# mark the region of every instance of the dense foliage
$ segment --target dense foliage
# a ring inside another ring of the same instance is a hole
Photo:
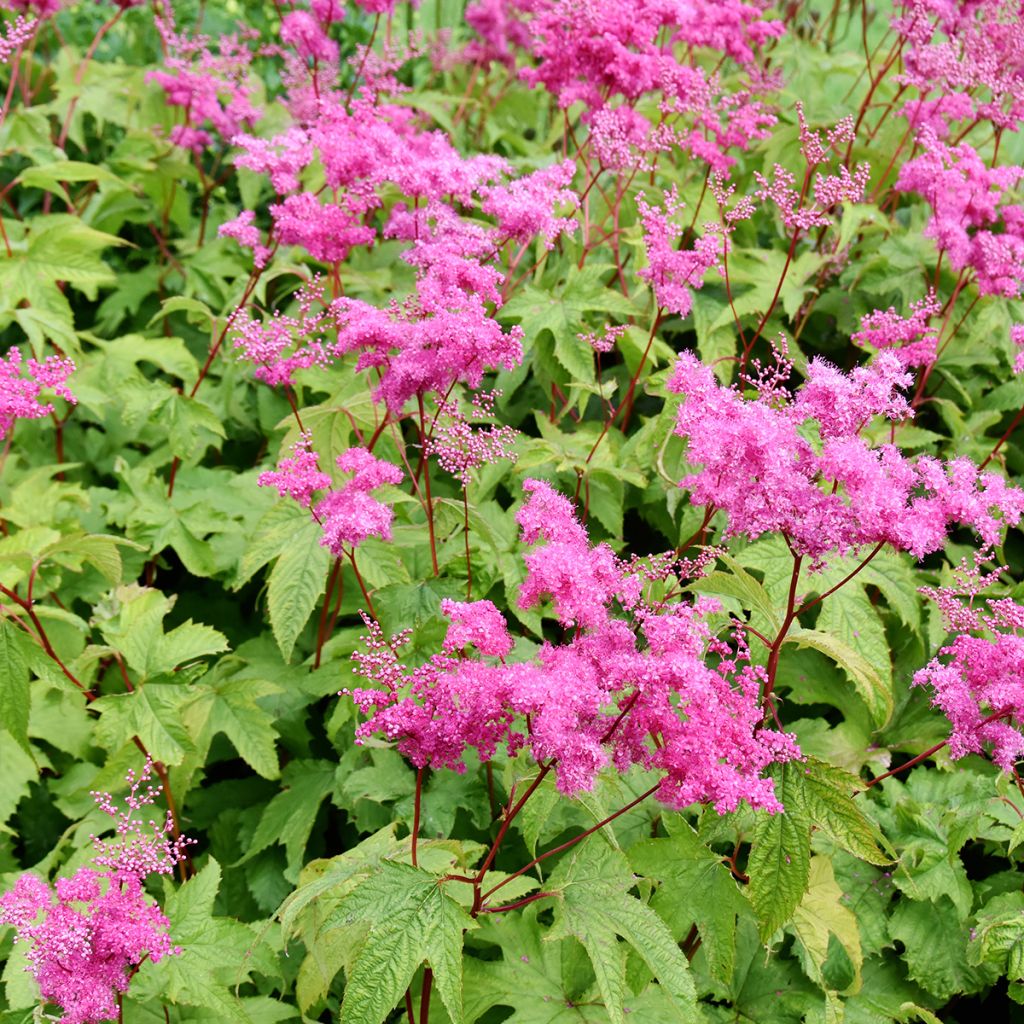
[[[1024,995],[1024,604],[1021,599],[1024,421],[1024,5],[1014,0],[461,0],[5,1],[0,41],[0,328],[0,936],[2,1024],[334,1021],[350,1024],[613,1024],[679,1021],[839,1024],[1019,1019]]]

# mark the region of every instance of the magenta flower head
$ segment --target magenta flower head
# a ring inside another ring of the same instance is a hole
[[[32,359],[24,360],[19,349],[12,348],[8,351],[6,359],[0,358],[0,440],[5,436],[18,418],[37,419],[49,415],[54,409],[52,403],[40,401],[40,395],[45,389],[73,403],[77,400],[65,383],[76,366],[72,361],[55,356],[39,361]]]
[[[11,891],[0,897],[0,923],[14,927],[17,940],[28,943],[28,968],[38,984],[42,999],[62,1007],[61,1024],[100,1024],[118,1016],[118,996],[126,991],[136,968],[147,958],[154,962],[181,951],[170,943],[168,920],[144,892],[142,882],[151,873],[171,873],[192,840],[176,834],[170,815],[162,824],[138,819],[138,812],[152,805],[161,788],[148,784],[154,769],[149,759],[140,773],[128,772],[130,789],[124,809],[116,807],[108,793],[93,793],[101,809],[115,818],[117,839],[110,845],[94,839],[99,851],[94,863],[105,870],[82,867],[70,878],[58,878],[52,887],[34,874],[22,874]]]
[[[467,603],[444,599],[441,603],[441,611],[451,622],[444,643],[445,653],[455,653],[470,643],[482,654],[503,658],[509,654],[514,643],[508,633],[506,619],[491,601],[483,600]]]
[[[316,506],[315,515],[321,522],[324,533],[320,543],[340,558],[344,552],[344,546],[355,547],[372,535],[389,541],[394,513],[391,507],[372,497],[370,492],[383,485],[401,483],[403,472],[391,463],[376,458],[365,448],[355,447],[347,450],[337,460],[337,465],[343,472],[352,473],[352,478],[338,489],[330,491]]]

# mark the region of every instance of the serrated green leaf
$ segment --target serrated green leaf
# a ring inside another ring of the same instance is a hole
[[[830,936],[835,936],[845,951],[853,967],[854,977],[850,985],[842,990],[844,994],[853,994],[861,988],[861,971],[863,960],[856,916],[842,903],[843,892],[836,883],[830,858],[822,856],[813,856],[810,861],[807,890],[793,914],[793,928],[806,953],[811,966],[811,977],[824,989],[832,988],[823,973],[829,950]]]
[[[7,620],[0,618],[0,728],[6,730],[28,756],[32,757],[28,736],[28,727],[31,704],[28,663],[25,655],[23,635]]]
[[[712,975],[724,982],[731,980],[734,968],[737,918],[750,912],[749,905],[721,858],[705,846],[688,823],[679,821],[670,828],[670,838],[646,840],[631,847],[628,852],[630,862],[638,872],[648,878],[661,880],[662,884],[651,903],[652,908],[672,926],[677,937],[692,922],[696,924]]]
[[[238,863],[244,863],[269,846],[279,843],[285,846],[288,864],[285,877],[294,884],[298,879],[306,846],[321,803],[332,791],[335,785],[336,765],[330,762],[306,760],[289,762],[282,774],[283,791],[274,796],[265,806],[247,851]]]
[[[315,523],[306,522],[295,532],[292,542],[277,559],[268,579],[267,600],[268,612],[274,637],[285,661],[289,661],[296,642],[325,588],[327,571],[331,558],[330,553],[318,543],[322,532]]]
[[[377,872],[354,889],[328,919],[324,927],[348,927],[364,921],[369,927],[348,971],[340,1018],[343,1024],[380,1024],[400,1002],[419,965],[427,961],[433,970],[438,991],[453,1024],[462,1023],[462,950],[464,929],[473,927],[473,919],[447,893],[435,875],[409,865],[384,861]]]
[[[183,723],[196,746],[204,755],[216,733],[223,733],[229,738],[241,757],[263,778],[274,779],[280,775],[277,754],[277,735],[273,715],[258,704],[258,699],[281,692],[279,685],[267,681],[243,677],[221,678],[212,673],[187,689],[188,703],[183,706],[181,714]]]
[[[847,673],[877,724],[883,725],[890,719],[894,706],[894,698],[891,685],[887,684],[880,673],[870,661],[840,638],[831,633],[816,629],[794,628],[788,633],[785,642],[813,648],[828,656]]]
[[[699,1019],[695,990],[688,964],[665,923],[650,906],[628,893],[635,881],[624,854],[603,844],[586,843],[560,864],[544,887],[557,894],[554,927],[548,938],[576,937],[590,958],[611,1024],[625,1024],[624,1001],[627,992],[625,976],[625,947],[618,942],[620,936],[642,958],[667,994],[671,995],[677,1021],[695,1021]]]
[[[747,869],[751,880],[746,892],[758,916],[762,941],[767,942],[778,929],[788,922],[806,891],[809,874],[811,821],[800,795],[802,766],[797,762],[789,762],[771,769],[770,774],[775,781],[776,795],[785,809],[780,813],[759,815],[753,838]]]
[[[853,855],[873,864],[880,865],[890,864],[893,860],[884,854],[879,845],[880,833],[856,804],[853,794],[863,787],[861,781],[849,772],[813,758],[807,758],[803,764],[803,776],[795,780],[799,786],[799,797],[812,823],[828,835],[833,841]]]

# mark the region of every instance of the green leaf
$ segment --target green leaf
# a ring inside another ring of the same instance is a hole
[[[762,941],[767,942],[777,930],[789,921],[806,891],[809,876],[811,819],[801,797],[803,765],[790,762],[773,768],[769,774],[774,778],[776,795],[784,807],[784,811],[773,815],[765,813],[759,814],[753,837],[747,869],[750,879],[747,893],[758,916]]]
[[[148,666],[149,674],[156,674],[170,671],[196,659],[225,651],[228,647],[227,638],[212,627],[187,621],[170,632],[160,636],[150,658]]]
[[[627,854],[635,870],[647,878],[660,880],[662,884],[651,901],[652,908],[671,925],[677,938],[681,938],[691,923],[696,923],[712,975],[725,983],[732,979],[735,955],[737,917],[750,913],[749,904],[720,857],[707,848],[687,822],[674,820],[670,827],[670,838],[645,840],[631,847]]]
[[[218,1012],[219,1019],[237,1024],[253,1024],[233,989],[246,980],[255,965],[251,955],[258,944],[257,936],[247,925],[233,919],[214,916],[213,911],[222,873],[217,862],[211,858],[199,873],[178,889],[169,886],[162,908],[170,923],[169,933],[182,952],[161,959],[158,964],[146,963],[132,983],[132,992],[135,997],[156,998],[163,1002],[207,1008]]]
[[[978,911],[967,950],[967,962],[974,966],[991,963],[1000,974],[1014,981],[1024,979],[1024,893],[1017,891],[996,895]]]
[[[270,574],[267,593],[267,607],[274,636],[285,662],[289,661],[296,641],[324,590],[327,570],[331,559],[330,553],[318,543],[322,532],[317,524],[306,521],[296,530],[290,544],[278,558]]]
[[[384,861],[377,872],[346,896],[324,926],[347,927],[363,921],[368,927],[348,970],[340,1017],[342,1024],[380,1024],[400,1002],[418,967],[426,961],[433,970],[438,992],[453,1024],[462,1023],[462,951],[464,930],[473,927],[474,921],[448,893],[435,875],[409,865]]]
[[[889,928],[891,937],[904,945],[903,959],[907,966],[909,977],[936,998],[945,1001],[957,993],[977,992],[995,977],[996,971],[990,966],[970,966],[967,957],[968,928],[951,901],[944,897],[935,902],[901,899],[892,914]]]
[[[28,727],[31,702],[28,663],[26,657],[24,636],[7,619],[0,619],[0,727],[8,732],[26,754],[32,757],[28,736]]]
[[[127,188],[126,184],[107,168],[100,165],[76,161],[64,160],[27,168],[18,175],[16,182],[27,186],[48,190],[60,196],[65,194],[61,183],[91,181],[107,184],[113,184],[121,188]]]
[[[604,844],[586,843],[558,865],[545,887],[558,895],[551,939],[573,936],[582,944],[593,966],[599,989],[612,1024],[625,1024],[624,1001],[626,996],[625,949],[618,941],[619,936],[637,952],[672,1000],[677,1021],[695,1021],[699,1019],[695,990],[688,964],[665,923],[651,907],[628,893],[636,883],[624,854]]]
[[[761,583],[737,561],[725,554],[719,556],[729,569],[728,573],[715,571],[695,581],[688,588],[700,593],[731,597],[740,601],[742,607],[758,613],[762,620],[757,623],[770,636],[777,634],[780,624],[774,603]]]
[[[823,601],[815,629],[830,634],[844,643],[874,669],[881,684],[875,697],[872,689],[872,699],[864,699],[878,725],[883,726],[892,714],[894,703],[892,688],[892,655],[882,622],[876,610],[862,588],[846,586]]]
[[[247,851],[238,863],[244,863],[269,846],[279,843],[285,846],[288,866],[284,876],[294,884],[298,879],[307,843],[321,803],[333,791],[335,783],[336,766],[333,762],[307,760],[290,762],[282,774],[283,791],[274,796],[264,808]]]
[[[214,736],[222,732],[229,738],[241,757],[263,778],[274,779],[280,775],[277,756],[277,737],[273,715],[258,704],[260,698],[280,693],[279,684],[252,678],[221,678],[214,671],[188,689],[188,703],[182,707],[181,718],[190,736],[204,758]]]
[[[193,748],[193,743],[182,721],[183,708],[189,695],[187,690],[179,685],[152,682],[139,687],[132,693],[107,695],[93,702],[93,707],[103,716],[99,736],[109,751],[116,750],[136,736],[142,741],[153,758],[169,765],[179,765]]]
[[[857,806],[853,794],[864,787],[855,775],[809,756],[803,764],[803,776],[796,779],[799,786],[799,797],[813,825],[819,828],[834,842],[853,855],[872,864],[885,865],[893,862],[879,847],[880,832]]]
[[[823,856],[813,856],[810,861],[807,890],[793,914],[793,927],[811,965],[810,976],[824,989],[834,988],[823,972],[829,952],[830,936],[834,936],[839,942],[853,966],[854,977],[851,983],[842,990],[845,994],[853,994],[861,988],[861,971],[863,959],[856,915],[842,903],[843,892],[836,883],[830,858]]]
[[[891,685],[887,684],[880,673],[870,661],[840,638],[831,633],[816,629],[794,628],[787,635],[785,642],[794,643],[801,647],[811,647],[823,653],[839,665],[851,679],[878,726],[884,725],[891,716],[894,706],[894,698]]]
[[[153,589],[132,584],[120,587],[114,592],[114,602],[109,617],[100,623],[100,629],[107,642],[122,653],[129,667],[143,679],[170,671],[191,660],[227,650],[227,638],[211,627],[187,621],[165,634],[163,630],[163,620],[173,607],[174,600]]]

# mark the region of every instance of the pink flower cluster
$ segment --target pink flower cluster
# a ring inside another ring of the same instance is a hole
[[[82,867],[70,878],[57,879],[53,887],[32,874],[21,875],[12,890],[0,898],[0,922],[15,927],[17,940],[29,943],[28,962],[43,999],[62,1007],[61,1024],[99,1024],[118,1016],[118,995],[126,991],[134,969],[146,958],[155,962],[180,950],[173,946],[167,932],[169,921],[144,893],[142,882],[151,873],[169,873],[184,856],[189,839],[171,837],[171,817],[160,827],[152,820],[144,825],[132,815],[152,804],[160,788],[148,785],[153,766],[148,760],[141,773],[128,772],[130,791],[124,811],[117,808],[108,793],[94,793],[100,808],[115,818],[117,839],[113,845],[95,841],[100,852],[94,860],[104,871]]]
[[[461,769],[466,748],[474,748],[485,761],[503,744],[512,754],[527,746],[539,763],[553,764],[559,789],[570,795],[593,788],[597,773],[610,764],[623,772],[635,763],[663,774],[659,798],[677,809],[697,801],[712,802],[721,813],[735,809],[741,800],[773,812],[781,809],[770,780],[760,777],[767,765],[800,756],[792,736],[763,728],[758,698],[764,670],[750,665],[741,637],[734,648],[713,638],[705,617],[719,608],[715,600],[701,599],[696,605],[650,606],[642,600],[642,580],[633,565],[619,563],[607,546],[592,547],[568,500],[541,481],[526,481],[527,500],[517,514],[526,544],[543,539],[546,546],[527,555],[528,576],[520,602],[530,604],[549,592],[560,620],[578,625],[571,639],[559,645],[545,643],[533,661],[507,664],[512,645],[503,616],[489,601],[442,604],[442,612],[452,620],[443,650],[417,669],[407,670],[398,658],[407,633],[386,640],[376,622],[368,620],[367,651],[356,654],[356,673],[374,685],[353,690],[352,696],[368,720],[357,728],[358,740],[381,733],[417,765]],[[608,613],[615,598],[633,613],[634,626]],[[483,658],[467,657],[465,646],[473,645]]]
[[[755,170],[754,176],[759,185],[755,197],[778,206],[785,227],[792,231],[807,231],[815,227],[824,228],[833,224],[833,209],[843,204],[862,202],[870,175],[870,164],[862,163],[852,172],[841,162],[833,174],[815,170],[825,164],[830,154],[841,155],[841,148],[855,137],[853,118],[843,118],[822,138],[820,133],[811,129],[805,119],[802,104],[797,103],[797,110],[800,129],[801,150],[807,165],[804,186],[797,190],[795,176],[780,164],[775,164],[770,179]],[[805,193],[814,170],[813,201],[808,203]]]
[[[260,368],[257,375],[271,383],[288,383],[295,368],[321,365],[350,351],[360,352],[359,369],[373,368],[381,372],[376,397],[397,413],[411,397],[433,391],[445,395],[457,380],[477,388],[486,369],[512,368],[521,361],[520,328],[502,329],[487,306],[500,307],[504,275],[497,258],[510,240],[524,246],[538,235],[549,248],[559,234],[572,230],[577,198],[569,187],[575,166],[569,161],[513,178],[505,160],[489,156],[462,158],[443,133],[421,130],[411,110],[388,103],[357,100],[348,108],[324,97],[310,124],[295,125],[269,141],[242,135],[235,140],[244,150],[235,163],[268,176],[281,199],[269,207],[273,236],[279,243],[300,245],[315,259],[337,266],[356,247],[374,245],[379,235],[409,243],[402,258],[416,270],[415,292],[385,309],[344,297],[314,312],[315,301],[307,301],[299,318],[277,317],[261,323],[244,314],[235,320],[236,342]],[[221,233],[253,249],[257,265],[264,265],[271,251],[256,226],[255,211],[245,211],[221,228]],[[318,160],[329,190],[329,200],[299,189],[302,172]],[[393,195],[396,190],[412,202],[393,202],[385,220],[383,192]]]
[[[0,33],[0,64],[7,63],[11,56],[15,52],[33,37],[38,21],[34,19],[26,19],[23,15],[19,15],[13,22],[4,25]]]
[[[673,222],[684,206],[674,188],[664,194],[664,209],[651,207],[642,195],[636,198],[644,233],[644,245],[649,265],[638,272],[638,276],[652,284],[658,305],[661,309],[685,317],[693,307],[692,291],[702,288],[705,275],[712,269],[722,270],[721,263],[728,244],[728,236],[717,223],[704,224],[704,234],[696,238],[691,249],[679,249],[681,229]]]
[[[929,325],[930,319],[940,313],[942,308],[933,291],[929,291],[925,298],[911,305],[911,316],[903,317],[892,307],[885,311],[875,310],[861,318],[861,329],[850,337],[858,345],[892,350],[906,368],[929,365],[935,358],[938,338],[938,329]]]
[[[252,40],[251,34],[221,36],[215,49],[212,39],[202,35],[190,38],[176,31],[170,14],[156,17],[155,21],[168,54],[164,70],[149,72],[146,81],[153,81],[164,90],[166,103],[183,111],[184,120],[170,131],[171,141],[198,154],[212,144],[215,133],[223,141],[229,141],[246,127],[251,127],[261,114],[251,101],[253,90],[248,78],[252,55],[248,45]]]
[[[1016,130],[1024,120],[1024,76],[1019,57],[1024,45],[1024,25],[1017,0],[974,0],[968,3],[955,3],[948,0],[901,0],[902,12],[893,24],[904,38],[902,85],[916,89],[918,97],[907,102],[902,111],[914,127],[929,125],[940,137],[948,137],[955,122],[990,121],[995,127]]]
[[[390,540],[393,515],[391,507],[372,497],[372,491],[386,484],[399,484],[403,478],[402,470],[390,463],[376,458],[364,448],[354,447],[347,450],[335,460],[341,472],[352,474],[351,478],[336,489],[331,488],[331,477],[319,469],[318,458],[310,446],[310,436],[304,433],[292,448],[292,457],[280,460],[277,470],[261,473],[258,485],[275,487],[281,496],[288,496],[305,506],[311,504],[313,492],[320,490],[328,491],[312,510],[313,518],[322,526],[323,534],[320,543],[339,558],[346,554],[345,546],[352,550],[371,536]]]
[[[765,42],[782,34],[782,23],[765,18],[767,4],[757,0],[692,0],[674,5],[655,0],[625,0],[619,3],[582,3],[577,0],[509,0],[504,4],[477,4],[473,9],[473,22],[482,35],[481,45],[469,54],[513,66],[512,46],[526,48],[535,63],[521,68],[518,75],[532,86],[542,86],[555,95],[563,109],[581,101],[587,108],[583,119],[592,126],[602,161],[610,157],[609,167],[646,162],[651,154],[676,146],[725,173],[735,160],[727,151],[732,148],[747,149],[776,119],[755,96],[776,86],[755,67],[758,52]],[[721,78],[707,74],[693,54],[706,49],[737,62],[750,78],[750,87],[723,93]],[[656,126],[632,108],[643,98],[656,97],[661,116]],[[685,64],[677,56],[684,51],[689,55]],[[638,154],[634,160],[627,155],[632,148]]]
[[[913,685],[933,687],[932,704],[945,714],[951,723],[950,754],[954,760],[991,746],[993,762],[1009,773],[1024,755],[1024,736],[1019,729],[1024,722],[1024,607],[1007,598],[980,601],[978,595],[998,577],[998,571],[987,574],[980,572],[980,557],[973,567],[961,562],[953,586],[922,589],[941,609],[947,629],[957,634],[952,641],[941,649],[937,657],[914,675]]]
[[[1000,475],[982,472],[968,459],[906,458],[893,443],[873,447],[859,434],[872,419],[882,416],[896,421],[909,415],[908,404],[897,392],[911,380],[896,355],[882,351],[871,364],[844,374],[818,357],[809,362],[806,381],[791,400],[776,388],[746,401],[735,388],[720,387],[712,371],[689,353],[681,355],[668,388],[683,395],[675,432],[688,439],[688,460],[703,467],[681,482],[695,504],[723,510],[729,515],[726,535],[754,538],[766,532],[782,532],[796,553],[810,557],[818,566],[831,554],[843,555],[868,544],[886,543],[920,557],[943,547],[952,524],[970,525],[988,546],[996,543],[1004,526],[1017,524],[1024,513],[1024,491],[1008,486]]]
[[[10,348],[5,359],[0,356],[0,439],[6,436],[18,418],[38,419],[50,414],[54,409],[53,404],[40,401],[41,392],[48,390],[72,403],[76,401],[75,397],[65,383],[76,365],[70,360],[55,356],[39,361],[32,359],[24,360],[19,348]]]
[[[326,365],[351,352],[359,353],[356,370],[376,369],[380,378],[373,397],[398,413],[413,396],[431,393],[446,395],[457,381],[477,389],[486,371],[499,367],[513,369],[522,360],[522,328],[504,329],[488,314],[481,296],[462,291],[461,307],[447,308],[440,297],[447,287],[458,287],[428,267],[429,286],[421,290],[439,297],[428,304],[413,299],[381,309],[363,301],[341,297],[325,305],[320,287],[315,283],[298,295],[298,316],[279,315],[257,320],[245,309],[233,321],[234,343],[246,359],[257,364],[256,377],[272,385],[290,384],[295,370]]]
[[[1003,202],[1006,195],[1024,175],[1024,167],[999,164],[990,169],[971,145],[964,143],[952,147],[943,142],[931,128],[925,127],[918,133],[917,142],[924,152],[903,164],[895,186],[898,191],[913,191],[922,195],[932,208],[932,217],[925,230],[956,270],[972,268],[980,293],[1016,297],[1024,286],[1024,205]]]
[[[459,480],[463,487],[468,487],[473,470],[503,459],[515,461],[514,443],[520,433],[509,426],[492,424],[486,427],[474,424],[473,420],[494,419],[494,403],[498,392],[480,392],[472,396],[470,415],[466,415],[456,401],[440,401],[432,430],[425,441],[424,448],[427,454],[436,456],[441,466]]]

